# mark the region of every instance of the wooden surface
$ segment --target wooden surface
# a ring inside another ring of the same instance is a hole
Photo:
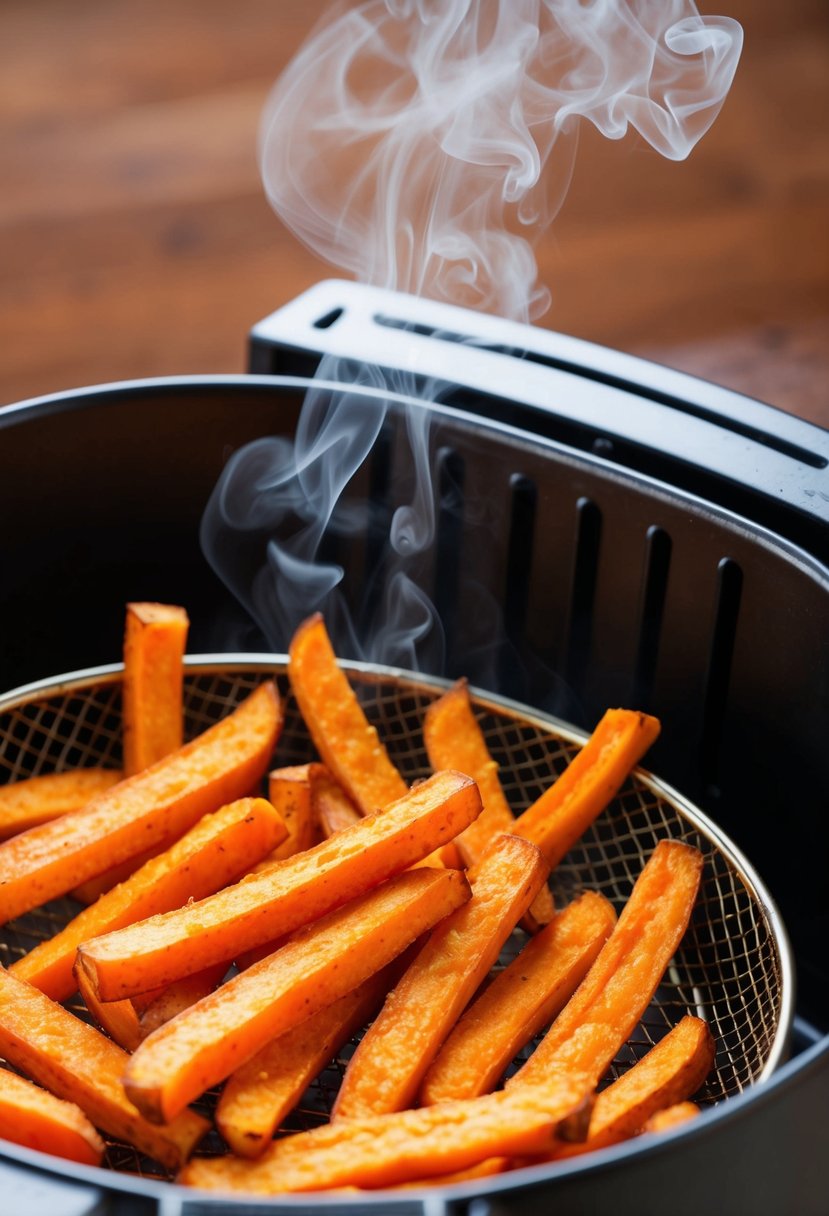
[[[256,167],[256,122],[269,87],[326,6],[318,0],[4,0],[0,8],[0,402],[101,381],[156,374],[243,371],[246,332],[254,322],[333,270],[312,257],[283,229],[264,199]],[[702,8],[735,16],[746,28],[746,45],[733,89],[715,126],[684,164],[666,162],[634,136],[613,144],[585,129],[571,189],[560,216],[539,250],[540,269],[555,298],[541,324],[693,371],[829,427],[829,134],[829,5],[823,0],[726,0]]]

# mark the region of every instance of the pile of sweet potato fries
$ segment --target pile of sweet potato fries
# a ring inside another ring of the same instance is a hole
[[[532,805],[516,815],[508,805],[463,680],[430,705],[422,727],[432,775],[408,788],[340,668],[319,615],[301,625],[290,647],[289,681],[320,761],[272,769],[283,717],[277,686],[267,681],[221,722],[182,745],[182,693],[187,617],[180,607],[129,604],[124,655],[123,772],[89,769],[33,778],[0,788],[0,923],[68,893],[86,905],[63,929],[0,972],[0,1054],[19,1073],[0,1068],[0,1136],[89,1164],[103,1159],[102,1135],[128,1142],[193,1186],[214,1190],[265,1193],[443,1184],[591,1151],[691,1116],[698,1109],[689,1102],[713,1065],[714,1045],[705,1023],[688,1015],[618,1080],[596,1093],[610,1065],[640,1021],[686,929],[700,882],[702,855],[681,841],[662,840],[647,859],[619,916],[604,896],[588,890],[557,911],[546,883],[551,870],[607,805],[659,732],[658,721],[638,711],[609,710],[569,766]],[[325,1126],[282,1136],[277,1130],[348,1039],[363,1031]],[[214,1121],[230,1152],[191,1157],[211,1123],[188,1104],[221,1084]],[[505,942],[519,925],[526,944],[508,967],[494,969]],[[531,1057],[498,1089],[516,1054],[549,1026]],[[85,1022],[61,1005],[79,990],[91,1019]]]

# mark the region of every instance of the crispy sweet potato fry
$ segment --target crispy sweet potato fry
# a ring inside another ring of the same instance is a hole
[[[547,866],[538,848],[516,836],[499,835],[483,856],[470,901],[439,925],[388,999],[351,1058],[332,1112],[335,1118],[350,1118],[401,1110],[411,1107],[425,1072],[456,1021],[497,958],[502,945],[548,875]]]
[[[289,676],[294,694],[313,741],[323,762],[347,792],[362,814],[367,815],[405,796],[406,784],[392,763],[374,727],[369,724],[346,677],[338,665],[321,615],[315,614],[296,630],[289,649]]]
[[[627,1040],[652,998],[666,968],[685,931],[698,890],[703,860],[698,850],[679,841],[663,840],[657,845],[640,874],[615,927],[588,974],[526,1064],[507,1083],[507,1088],[538,1084],[561,1069],[590,1073],[596,1085],[623,1043]]]
[[[141,1040],[212,992],[219,984],[228,969],[227,963],[223,961],[217,964],[213,964],[201,971],[176,981],[160,991],[157,995],[142,1008],[137,1010],[139,1019]],[[134,1007],[139,1002],[135,1000],[130,1002]]]
[[[92,767],[38,776],[0,786],[0,840],[4,840],[42,824],[58,818],[85,805],[92,798],[110,788],[123,778],[120,770]]]
[[[15,962],[10,970],[57,1000],[63,1000],[75,990],[73,967],[78,946],[100,935],[206,896],[238,878],[250,865],[269,851],[284,834],[284,825],[270,803],[263,799],[244,798],[204,817],[186,835],[69,922],[61,932],[37,945],[31,952]]]
[[[642,1129],[646,1133],[659,1133],[671,1130],[685,1122],[692,1120],[701,1114],[700,1107],[691,1101],[682,1101],[655,1113],[647,1120]]]
[[[182,607],[153,603],[131,603],[127,605],[124,644],[124,670],[122,696],[122,721],[124,768],[127,776],[141,771],[181,747],[183,740],[183,657],[189,624],[187,613]]]
[[[278,952],[238,975],[145,1040],[131,1059],[124,1077],[127,1094],[140,1111],[154,1121],[169,1121],[192,1099],[228,1075],[268,1043],[355,988],[401,953],[414,939],[469,898],[469,886],[460,871],[418,869],[404,873],[297,932]]]
[[[284,859],[309,848],[320,841],[320,837],[313,819],[311,804],[311,775],[318,766],[313,763],[299,766],[285,766],[269,773],[268,783],[269,799],[279,812],[286,824],[288,836],[265,861]]]
[[[248,793],[266,770],[283,718],[276,687],[270,682],[263,684],[228,717],[164,760],[104,792],[80,809],[0,844],[0,924],[66,892],[111,867],[156,845],[169,843],[183,834],[206,813]]]
[[[423,736],[432,769],[452,768],[466,773],[476,781],[480,790],[483,808],[481,815],[456,839],[455,844],[465,865],[472,866],[477,863],[493,839],[500,834],[514,832],[515,820],[500,783],[497,764],[491,756],[473,710],[466,680],[461,680],[428,707],[424,720]],[[550,921],[554,913],[553,901],[546,884],[540,890],[522,921],[528,932],[534,932]]]
[[[244,1157],[256,1157],[263,1152],[284,1118],[297,1104],[308,1086],[351,1036],[370,1020],[396,979],[392,963],[352,991],[267,1045],[228,1078],[216,1109],[216,1125],[233,1152]]]
[[[604,714],[590,738],[554,783],[516,820],[515,833],[533,841],[541,848],[552,870],[615,795],[632,769],[659,734],[660,724],[657,719],[641,712],[612,708]]]
[[[425,1108],[355,1119],[342,1119],[307,1132],[276,1140],[256,1162],[231,1157],[195,1160],[179,1174],[179,1181],[209,1190],[263,1194],[322,1190],[347,1186],[379,1188],[468,1169],[492,1157],[541,1152],[553,1142],[559,1122],[586,1103],[589,1081],[574,1074],[558,1077],[543,1088],[493,1094],[466,1101],[448,1102]]]
[[[6,1069],[0,1069],[0,1137],[26,1147],[85,1164],[99,1165],[106,1147],[94,1127],[76,1104],[61,1099]]]
[[[433,1186],[445,1186],[463,1182],[471,1181],[482,1178],[493,1177],[510,1169],[512,1159],[505,1157],[497,1157],[493,1156],[485,1159],[473,1166],[447,1174],[421,1178],[414,1181],[398,1184],[391,1189],[407,1190]]]
[[[553,1154],[556,1158],[567,1157],[615,1144],[638,1133],[656,1113],[687,1099],[698,1090],[713,1066],[715,1045],[706,1022],[687,1015],[669,1033],[622,1076],[597,1095],[590,1122],[587,1138],[582,1144],[568,1144]]]
[[[561,912],[541,933],[529,940],[517,958],[494,978],[462,1016],[425,1075],[420,1096],[422,1106],[456,1098],[470,1098],[493,1090],[516,1053],[556,1016],[586,974],[616,922],[612,905],[599,893],[587,891]]]
[[[100,1028],[121,1047],[128,1052],[133,1052],[144,1038],[137,1013],[131,1001],[100,1002],[81,969],[77,965],[74,969],[76,986],[91,1016]]]
[[[71,897],[86,905],[91,904],[120,883],[126,880],[152,858],[164,851],[164,845],[159,845],[112,868],[72,889],[69,893]]]
[[[84,944],[80,952],[101,1000],[114,1000],[166,984],[218,961],[229,960],[306,924],[413,864],[466,826],[480,810],[480,799],[473,781],[461,774],[442,772],[423,782],[398,802],[307,851],[274,864],[260,875],[250,875],[218,895]]]
[[[343,789],[323,766],[319,766],[311,778],[311,801],[313,817],[319,825],[322,836],[326,839],[346,827],[352,826],[360,820],[360,814]]]
[[[208,1121],[188,1110],[161,1129],[144,1120],[126,1096],[121,1080],[129,1057],[120,1047],[27,983],[0,967],[0,1055],[58,1097],[75,1102],[99,1129],[117,1138],[127,1141],[168,1168],[176,1169],[185,1161],[210,1126]]]
[[[481,794],[483,809],[477,820],[458,837],[457,843],[467,867],[477,861],[496,835],[513,832],[515,819],[501,787],[497,764],[490,754],[471,704],[466,680],[462,679],[429,706],[424,717],[423,736],[430,764],[434,770],[453,768],[466,773],[477,781]]]

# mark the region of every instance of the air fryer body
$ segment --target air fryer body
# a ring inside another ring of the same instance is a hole
[[[524,372],[537,335],[494,323],[482,349],[455,351],[445,337],[476,321],[440,315],[429,334],[406,333],[439,350],[425,377],[441,384],[436,401],[407,403],[405,393],[390,391],[381,444],[348,486],[347,497],[371,504],[362,535],[332,538],[332,555],[345,568],[344,592],[357,617],[384,575],[376,531],[412,490],[404,410],[427,411],[439,540],[417,576],[439,610],[446,642],[444,670],[591,728],[607,705],[634,704],[661,717],[664,729],[647,766],[704,808],[749,856],[778,902],[793,942],[800,977],[795,1057],[772,1080],[708,1113],[698,1126],[645,1147],[623,1146],[588,1164],[536,1169],[432,1195],[431,1204],[461,1211],[476,1197],[494,1212],[656,1212],[823,1212],[827,1207],[822,1158],[829,1108],[827,822],[829,710],[829,570],[824,471],[829,448],[825,435],[742,399],[713,400],[718,391],[682,377],[656,392],[659,370],[627,359],[622,373],[609,353],[569,346]],[[192,619],[191,652],[275,648],[203,556],[199,534],[204,508],[231,453],[263,435],[294,436],[306,384],[291,374],[118,383],[48,398],[0,411],[0,622],[0,684],[3,688],[119,658],[123,604],[139,598],[184,603]],[[336,345],[338,320],[318,328],[334,307],[323,298],[304,304],[303,334],[281,335],[274,319],[254,332],[253,363],[274,372],[310,370],[326,352],[317,341]],[[387,358],[395,328],[373,299],[382,339],[345,334],[342,359]],[[261,566],[267,537],[251,531],[234,539],[234,576],[243,583]],[[41,1175],[100,1187],[102,1174],[21,1153],[16,1168],[45,1168]],[[112,1176],[116,1193],[131,1191],[136,1211],[153,1210],[160,1185]],[[385,1210],[422,1210],[415,1195],[378,1204]],[[486,365],[482,382],[464,371],[476,354]],[[746,469],[727,474],[730,451],[739,452]],[[679,417],[666,398],[684,399],[690,408]],[[573,412],[576,399],[591,402],[581,420]],[[776,436],[776,447],[758,443],[757,431]],[[629,429],[619,409],[634,399]],[[487,358],[512,368],[494,375]]]

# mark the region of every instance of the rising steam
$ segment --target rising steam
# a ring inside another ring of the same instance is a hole
[[[691,0],[371,0],[335,11],[308,41],[273,89],[263,115],[260,142],[261,173],[277,216],[315,253],[366,283],[490,311],[522,322],[545,311],[550,292],[538,282],[533,246],[561,206],[570,180],[580,119],[590,122],[612,140],[633,128],[663,156],[682,160],[714,121],[732,81],[742,44],[742,28],[728,17],[701,17]],[[383,424],[382,391],[411,392],[411,383],[390,382],[378,369],[362,368],[356,380],[381,391],[375,398],[318,388],[309,392],[295,439],[264,439],[233,455],[211,500],[201,527],[205,553],[278,650],[302,618],[323,608],[339,652],[436,672],[443,668],[441,625],[424,589],[423,563],[435,539],[435,496],[424,410],[408,416],[410,459],[418,474],[390,511],[381,594],[372,610],[349,611],[343,590],[344,568],[320,555],[326,539],[365,535],[368,504],[346,506],[343,495],[368,458]],[[330,379],[352,380],[325,359],[319,373]],[[252,546],[258,554],[255,574],[239,554]]]
[[[716,117],[731,84],[742,45],[742,28],[728,17],[702,17],[688,0],[370,0],[339,13],[305,45],[274,88],[262,118],[260,166],[268,197],[283,222],[321,258],[352,273],[359,281],[474,307],[519,320],[538,317],[549,304],[548,290],[538,285],[533,245],[559,210],[570,182],[579,118],[591,122],[609,138],[620,139],[633,126],[662,156],[683,160]]]

